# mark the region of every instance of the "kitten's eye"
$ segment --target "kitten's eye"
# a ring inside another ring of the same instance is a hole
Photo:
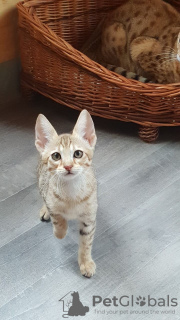
[[[77,158],[82,158],[83,154],[83,152],[79,150],[76,150],[74,153],[74,157]]]
[[[60,153],[56,152],[51,155],[51,156],[54,161],[57,161],[61,159],[61,157]]]

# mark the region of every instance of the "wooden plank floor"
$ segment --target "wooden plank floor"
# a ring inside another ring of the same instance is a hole
[[[98,197],[99,207],[97,217],[97,227],[93,249],[93,256],[97,265],[97,274],[90,280],[81,276],[77,262],[78,232],[76,223],[71,221],[67,237],[61,241],[53,237],[51,223],[40,223],[38,212],[42,204],[37,188],[36,169],[38,155],[34,145],[34,125],[38,113],[44,113],[60,133],[71,131],[79,113],[39,96],[36,101],[30,103],[22,100],[7,104],[1,104],[0,115],[0,167],[1,171],[0,190],[0,320],[7,320],[42,320],[54,320],[63,319],[62,302],[58,301],[70,291],[78,291],[83,304],[89,306],[89,311],[83,319],[108,319],[139,320],[144,319],[167,320],[180,319],[180,197],[180,128],[172,128],[162,129],[159,141],[153,144],[145,144],[138,138],[136,125],[106,120],[94,117],[98,140],[94,161],[94,165],[98,181]],[[166,307],[131,306],[105,307],[102,303],[95,307],[92,306],[92,295],[107,298],[133,295],[134,299],[139,296],[159,298],[178,298],[178,307]]]

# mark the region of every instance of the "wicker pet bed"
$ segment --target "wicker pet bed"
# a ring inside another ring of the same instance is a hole
[[[141,83],[137,81],[127,79],[108,70],[91,60],[79,51],[83,43],[90,35],[99,21],[107,11],[116,7],[125,2],[125,0],[35,0],[26,0],[17,4],[19,15],[20,41],[21,60],[22,64],[21,83],[23,89],[28,95],[36,91],[60,103],[79,110],[86,108],[91,114],[110,119],[117,119],[123,121],[136,123],[140,125],[139,136],[145,141],[150,142],[156,140],[158,136],[158,129],[162,126],[180,126],[180,83],[167,85],[147,84]],[[171,0],[170,3],[180,10],[180,5],[179,1]]]

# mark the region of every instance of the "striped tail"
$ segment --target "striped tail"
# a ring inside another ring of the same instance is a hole
[[[118,74],[123,76],[128,79],[131,79],[139,81],[143,83],[151,83],[153,82],[148,79],[142,76],[140,76],[135,73],[127,71],[123,68],[121,67],[117,67],[113,65],[107,64],[105,67],[109,70],[114,72]]]

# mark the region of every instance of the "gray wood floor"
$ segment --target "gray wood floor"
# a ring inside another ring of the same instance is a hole
[[[34,127],[36,118],[39,112],[45,114],[54,125],[59,133],[68,132],[72,129],[78,115],[76,111],[60,106],[53,102],[42,97],[38,97],[36,101],[30,103],[22,100],[7,104],[1,104],[0,115],[0,167],[1,171],[0,190],[0,319],[31,320],[31,319],[54,320],[63,319],[63,304],[58,301],[70,291],[78,291],[83,304],[89,306],[89,311],[83,319],[140,319],[171,320],[180,318],[180,165],[180,128],[172,128],[162,129],[159,141],[154,144],[146,144],[138,139],[136,125],[94,118],[98,139],[94,160],[94,164],[98,181],[98,191],[99,207],[97,217],[97,227],[93,250],[93,256],[97,265],[97,274],[91,279],[87,279],[81,276],[77,262],[78,234],[76,223],[71,221],[68,235],[61,241],[53,237],[51,223],[40,223],[38,212],[42,204],[37,188],[36,169],[38,155],[34,146]],[[167,299],[167,296],[178,299],[178,307],[152,307],[136,305],[127,307],[117,306],[105,307],[102,303],[93,308],[92,301],[92,295],[107,298],[133,295],[134,299],[139,296]]]

